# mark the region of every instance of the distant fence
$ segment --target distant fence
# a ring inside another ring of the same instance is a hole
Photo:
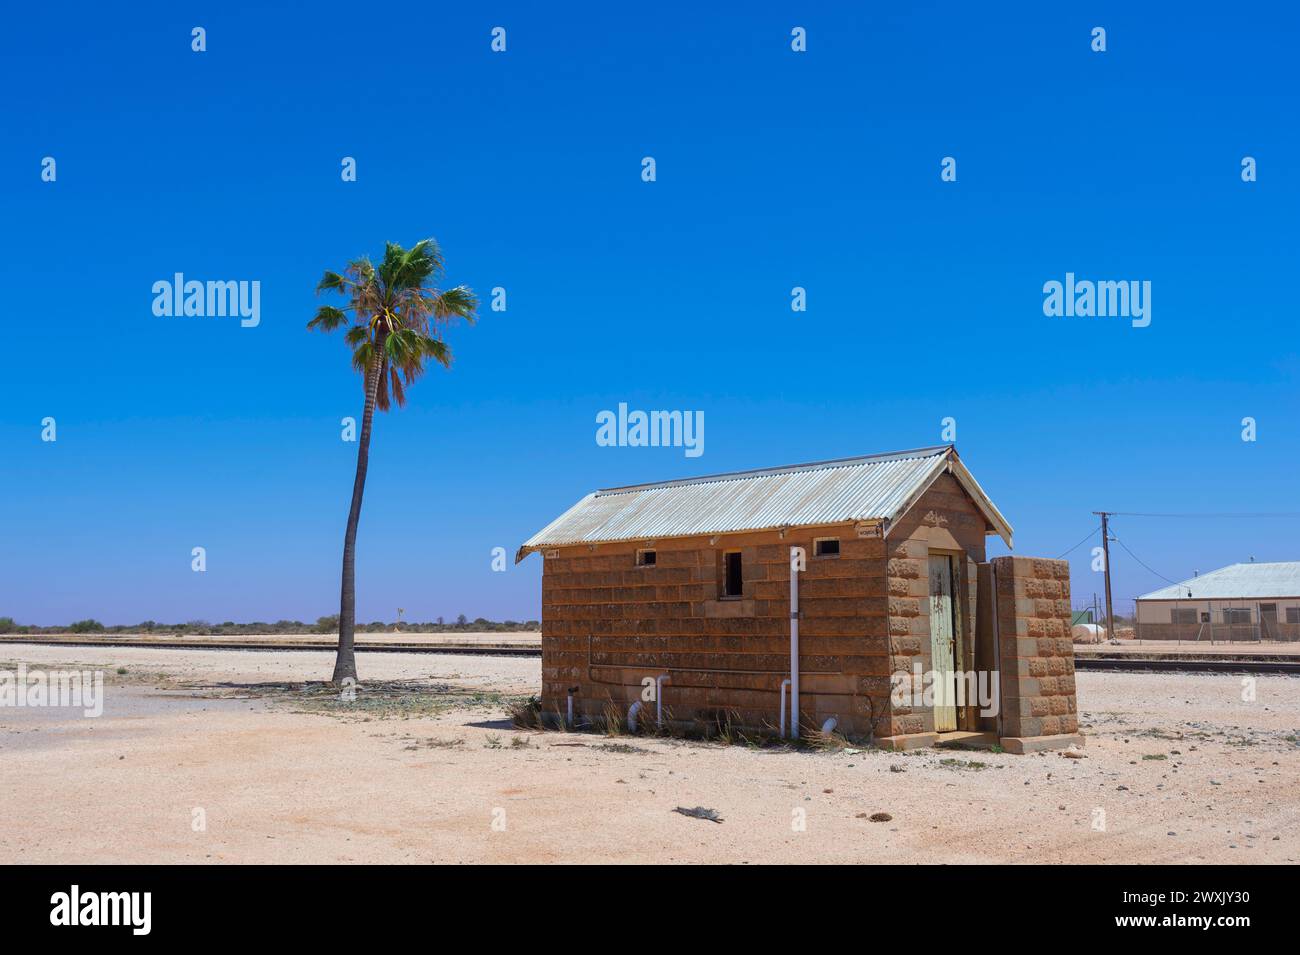
[[[1166,623],[1137,623],[1137,635],[1139,640],[1197,642],[1300,642],[1300,623],[1278,623],[1268,619],[1251,623],[1231,624],[1211,622],[1182,624]]]

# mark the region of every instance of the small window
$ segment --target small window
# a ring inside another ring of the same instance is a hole
[[[656,550],[650,549],[641,549],[636,552],[636,562],[637,566],[655,566],[657,558]]]
[[[814,556],[819,557],[838,557],[840,554],[840,542],[838,538],[820,538],[814,540]]]
[[[1261,621],[1277,622],[1278,616],[1278,609],[1276,603],[1263,603],[1259,605]]]
[[[741,597],[743,592],[742,577],[742,566],[741,551],[730,551],[723,554],[724,566],[724,584],[723,597]]]
[[[1223,616],[1223,622],[1226,624],[1250,624],[1252,621],[1252,614],[1250,608],[1226,608],[1222,610]]]
[[[1174,624],[1188,625],[1197,623],[1198,610],[1192,609],[1171,609],[1171,622]]]
[[[1287,607],[1285,612],[1286,614],[1286,622],[1289,624],[1300,624],[1300,607]]]

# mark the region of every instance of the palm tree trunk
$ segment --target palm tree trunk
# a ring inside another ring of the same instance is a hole
[[[355,630],[355,545],[368,467],[369,448],[378,389],[384,368],[384,346],[387,335],[381,332],[376,338],[373,366],[367,373],[366,394],[353,491],[345,535],[342,570],[338,645],[332,681],[337,684],[348,678],[357,679],[354,642]]]

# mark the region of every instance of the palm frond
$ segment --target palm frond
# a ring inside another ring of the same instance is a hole
[[[443,254],[436,240],[432,237],[418,241],[409,251],[404,276],[409,287],[418,287],[428,277],[442,274],[444,267]]]
[[[349,262],[346,270],[348,275],[355,279],[359,283],[373,280],[374,276],[374,268],[368,256],[363,256]]]
[[[326,270],[315,291],[319,294],[324,291],[344,291],[348,281],[340,274],[336,272]]]
[[[472,324],[475,320],[478,301],[472,290],[465,286],[458,286],[438,293],[434,299],[434,313],[439,319],[462,318]]]
[[[334,331],[347,323],[347,317],[343,310],[332,306],[320,306],[316,315],[307,325],[308,328],[328,332]]]
[[[430,336],[423,336],[422,345],[423,353],[445,367],[450,367],[452,363],[452,354],[448,345],[441,340]]]
[[[354,369],[363,375],[367,373],[375,350],[372,342],[368,341],[354,349],[352,356],[352,364]]]
[[[398,407],[404,406],[406,400],[403,385],[399,377],[398,370],[396,367],[391,367],[390,372],[392,398]]]

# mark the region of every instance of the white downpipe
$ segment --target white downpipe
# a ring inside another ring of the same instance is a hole
[[[798,598],[798,573],[802,566],[805,558],[805,553],[802,547],[792,546],[790,550],[790,677],[791,690],[790,727],[792,739],[799,739],[800,688],[799,679],[799,621]]]
[[[633,733],[637,732],[637,717],[641,708],[641,702],[638,700],[633,703],[629,709],[627,715],[627,720],[629,731]]]
[[[787,694],[787,689],[791,683],[791,679],[787,678],[780,684],[780,736],[782,739],[786,738],[787,714],[786,702]]]
[[[566,728],[574,728],[574,695],[579,690],[577,686],[569,688],[567,696],[567,715]]]
[[[656,720],[658,729],[662,729],[663,725],[663,682],[670,680],[670,674],[666,673],[656,678]]]
[[[832,716],[825,721],[821,728],[821,732],[828,735],[834,731],[838,725],[838,721],[836,717]]]

